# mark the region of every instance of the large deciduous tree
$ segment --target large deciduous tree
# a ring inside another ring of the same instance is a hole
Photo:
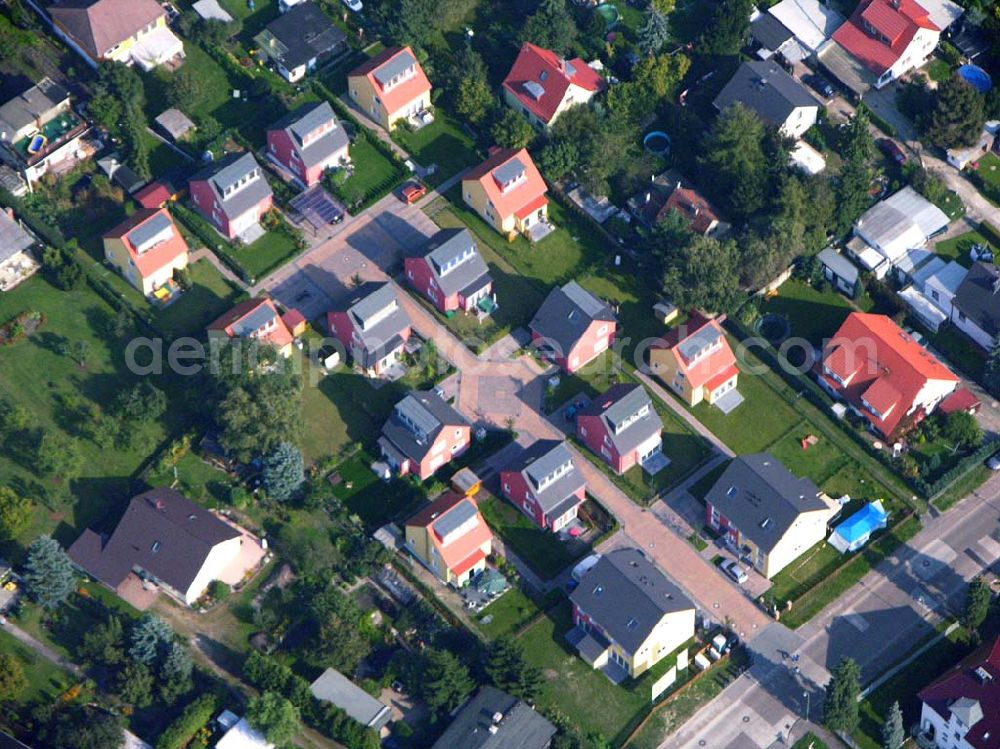
[[[719,0],[709,17],[698,48],[702,54],[730,56],[738,54],[749,36],[750,18],[753,8],[753,0]]]
[[[31,520],[32,503],[9,487],[0,486],[0,540],[7,540],[14,539],[26,530]]]
[[[768,160],[764,147],[765,127],[756,114],[742,104],[738,103],[726,109],[716,120],[705,141],[703,155],[700,161],[700,172],[703,184],[714,200],[727,208],[729,213],[735,217],[745,219],[758,212],[764,206],[767,194]]]
[[[283,746],[289,743],[299,732],[301,727],[299,710],[287,699],[273,692],[265,692],[260,695],[251,699],[246,710],[246,718],[249,723],[263,734],[269,742],[278,746]]]
[[[962,625],[971,632],[977,630],[983,623],[987,616],[992,596],[989,586],[982,577],[977,576],[969,583],[966,593],[966,598],[964,608],[960,618]]]
[[[537,9],[525,22],[521,35],[524,40],[554,51],[559,55],[564,55],[569,49],[577,35],[577,28],[564,0],[541,0]]]
[[[735,243],[729,239],[721,242],[713,238],[698,236],[667,260],[667,267],[664,278],[664,292],[681,308],[696,308],[718,313],[730,312],[737,307],[741,297],[739,286],[740,274],[740,259]]]

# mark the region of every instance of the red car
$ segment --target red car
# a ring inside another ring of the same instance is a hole
[[[904,165],[907,161],[907,156],[900,146],[894,140],[887,138],[881,138],[876,141],[877,147],[888,157],[900,165]]]
[[[418,183],[411,182],[403,187],[401,191],[401,195],[404,201],[409,204],[412,204],[416,202],[426,195],[426,187]]]

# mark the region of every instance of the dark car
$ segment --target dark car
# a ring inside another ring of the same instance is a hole
[[[907,156],[901,147],[894,141],[888,138],[881,138],[876,141],[877,147],[888,157],[901,166],[907,162]]]
[[[832,84],[825,78],[817,74],[810,74],[803,77],[803,81],[826,100],[832,99],[835,94],[835,90]]]

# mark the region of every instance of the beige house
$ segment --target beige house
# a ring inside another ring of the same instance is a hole
[[[538,241],[552,231],[552,226],[548,223],[546,185],[526,149],[498,149],[493,151],[487,160],[467,172],[462,181],[463,200],[482,218],[511,242],[519,233],[532,241]]]
[[[188,246],[165,208],[153,209],[140,209],[131,217],[108,232],[103,239],[106,260],[121,273],[126,280],[147,296],[171,281],[176,271],[187,267],[189,260]]]
[[[434,119],[429,112],[431,101],[431,85],[410,47],[398,47],[387,49],[348,73],[348,91],[351,98],[363,112],[387,130],[393,129],[399,120],[408,120],[418,124],[426,124]]]
[[[486,567],[486,560],[492,551],[492,534],[481,514],[474,499],[454,492],[446,492],[405,522],[406,548],[443,583],[461,588]]]

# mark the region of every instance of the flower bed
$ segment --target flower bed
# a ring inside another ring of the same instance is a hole
[[[0,346],[12,345],[19,342],[37,331],[44,321],[44,317],[39,311],[29,310],[20,313],[0,327]]]

